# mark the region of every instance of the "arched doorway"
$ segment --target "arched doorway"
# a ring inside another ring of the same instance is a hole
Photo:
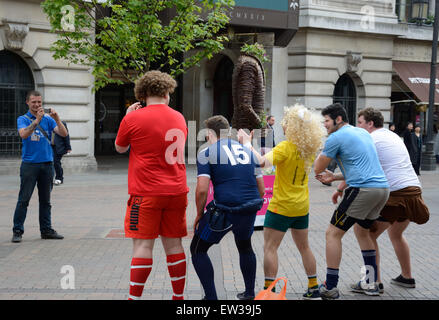
[[[341,103],[345,108],[347,112],[349,122],[352,126],[356,124],[356,109],[357,99],[356,88],[354,83],[351,77],[347,74],[343,74],[338,80],[335,86],[333,96],[333,103]]]
[[[213,115],[222,115],[231,123],[233,115],[232,83],[232,77],[234,65],[231,59],[226,56],[224,56],[220,61],[215,71],[214,80],[214,96]]]
[[[21,140],[18,134],[16,123],[18,116],[25,114],[28,108],[25,103],[26,93],[35,88],[33,76],[31,70],[21,57],[16,54],[2,49],[0,52],[0,156],[11,156],[13,157],[21,155]]]

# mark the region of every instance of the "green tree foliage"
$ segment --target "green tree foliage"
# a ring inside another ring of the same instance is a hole
[[[175,77],[205,58],[209,58],[224,49],[223,44],[229,39],[219,31],[230,21],[227,12],[234,4],[234,0],[83,0],[46,0],[41,5],[52,26],[52,31],[59,36],[51,47],[54,59],[65,59],[71,63],[90,66],[95,79],[95,91],[110,83],[134,82],[139,75],[149,70],[153,64],[159,69],[166,69]],[[183,59],[183,54],[192,51]]]

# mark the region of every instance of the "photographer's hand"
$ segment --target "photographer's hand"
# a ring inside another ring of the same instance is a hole
[[[36,120],[38,125],[40,123],[42,118],[43,118],[45,113],[44,112],[44,108],[42,107],[40,108],[39,108],[36,114]]]

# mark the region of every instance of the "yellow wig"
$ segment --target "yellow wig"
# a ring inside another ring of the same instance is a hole
[[[284,115],[281,124],[285,132],[286,139],[296,145],[301,156],[305,164],[305,170],[307,171],[311,169],[313,162],[318,152],[321,148],[323,144],[323,140],[326,135],[326,131],[323,125],[323,118],[320,113],[319,113],[314,110],[310,110],[302,105],[297,104],[293,106],[284,108]]]

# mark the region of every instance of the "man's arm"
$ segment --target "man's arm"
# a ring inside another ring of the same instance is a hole
[[[209,188],[210,178],[205,176],[201,176],[197,178],[197,183],[196,187],[195,196],[197,215],[194,222],[194,230],[195,230],[197,226],[199,221],[203,215],[205,206],[206,204],[208,193]]]
[[[256,157],[261,168],[271,167],[273,165],[272,164],[266,157],[262,156],[252,147],[251,143],[252,135],[254,134],[248,135],[244,130],[240,129],[239,128],[238,135],[238,139],[240,143],[246,147],[247,147],[253,152]]]
[[[25,128],[19,129],[19,134],[22,139],[27,139],[33,132],[37,126],[38,125],[38,121],[37,120],[33,120],[31,124]]]
[[[62,137],[67,137],[68,133],[68,132],[63,123],[58,119],[58,121],[56,121],[57,125],[54,129],[54,132],[61,136]]]
[[[263,177],[259,177],[261,178],[256,178],[257,185],[259,193],[261,198],[263,198],[265,194],[265,186],[264,182]]]
[[[22,128],[18,130],[19,134],[22,139],[26,139],[30,136],[31,136],[34,131],[40,122],[42,118],[44,115],[44,109],[42,108],[40,108],[37,112],[35,121],[34,119],[31,124],[24,128]]]
[[[314,163],[314,171],[316,175],[318,175],[325,171],[332,159],[320,153]]]
[[[60,119],[58,113],[52,108],[50,108],[50,114],[49,114],[55,121],[57,126],[54,128],[54,132],[61,136],[62,137],[66,137],[68,134],[68,132],[66,128]]]
[[[130,146],[129,145],[125,147],[124,146],[120,146],[115,143],[115,148],[118,153],[124,153],[128,151],[126,150],[128,150]]]
[[[331,171],[326,169],[325,171],[320,173],[315,176],[317,180],[318,180],[323,183],[332,183],[333,181],[337,181],[344,180],[344,177],[342,173],[338,173],[336,174]]]
[[[339,173],[335,174],[332,172],[326,169],[329,165],[332,160],[332,159],[320,153],[320,154],[317,158],[314,163],[314,170],[316,175],[316,179],[323,183],[330,183],[337,180],[344,180],[344,177],[342,173]]]
[[[339,185],[336,190],[333,194],[332,196],[332,200],[333,204],[336,204],[338,201],[338,197],[342,197],[344,189],[346,189],[347,185],[345,181],[343,180]]]

